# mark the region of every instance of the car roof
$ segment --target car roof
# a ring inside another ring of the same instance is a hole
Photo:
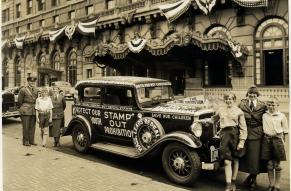
[[[106,85],[125,86],[130,86],[141,87],[144,85],[148,86],[163,85],[171,85],[171,83],[169,81],[161,79],[144,77],[128,76],[108,76],[104,77],[98,77],[92,78],[85,80],[79,81],[75,86],[75,88],[83,84],[91,84]]]

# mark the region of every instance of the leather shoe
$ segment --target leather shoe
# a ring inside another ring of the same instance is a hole
[[[31,146],[29,143],[25,143],[22,145],[27,146]]]
[[[37,146],[37,144],[35,143],[30,143],[32,144],[30,145]]]

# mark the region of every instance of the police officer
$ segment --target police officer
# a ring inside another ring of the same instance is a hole
[[[28,77],[27,79],[28,85],[20,89],[18,97],[18,103],[20,107],[19,111],[20,111],[23,129],[23,144],[24,146],[37,145],[35,142],[34,138],[35,132],[36,118],[35,105],[36,99],[38,96],[38,91],[36,87],[36,82],[37,78],[35,77]]]

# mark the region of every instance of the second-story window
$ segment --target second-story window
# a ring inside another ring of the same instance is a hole
[[[31,14],[32,12],[32,0],[27,0],[27,14]]]
[[[75,17],[75,11],[70,11],[68,14],[69,19],[74,19]]]
[[[16,33],[20,33],[19,27],[16,27]]]
[[[9,21],[10,20],[9,15],[9,8],[2,11],[2,21],[3,23]]]
[[[38,4],[38,11],[46,10],[45,9],[45,0],[37,0]]]
[[[16,18],[20,18],[21,16],[21,4],[17,4],[16,7]]]
[[[51,4],[54,8],[54,6],[58,6],[60,3],[60,1],[58,0],[51,0]]]
[[[106,1],[107,5],[107,9],[111,9],[115,8],[115,0],[108,0]]]
[[[45,19],[44,21],[43,19],[39,21],[39,25],[40,27],[44,27],[45,25]]]
[[[2,37],[6,37],[4,38],[9,37],[9,29],[2,31]]]
[[[53,17],[53,23],[59,23],[59,16],[57,15]]]
[[[86,14],[88,15],[93,13],[93,5],[89,5],[91,6],[87,6],[86,9]]]
[[[32,23],[28,23],[30,24],[27,24],[27,30],[32,30]]]

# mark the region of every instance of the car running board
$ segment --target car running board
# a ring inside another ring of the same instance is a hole
[[[136,148],[128,146],[123,146],[115,144],[109,143],[97,142],[99,143],[92,144],[91,147],[95,149],[100,150],[107,152],[132,158],[139,158],[143,155],[137,151]]]

